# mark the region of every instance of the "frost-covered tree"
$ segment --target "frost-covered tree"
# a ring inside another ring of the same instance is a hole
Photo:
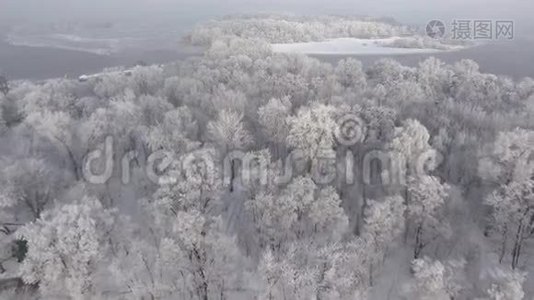
[[[452,260],[444,263],[426,257],[422,259],[415,259],[412,263],[412,270],[414,277],[413,281],[405,286],[405,294],[409,297],[406,299],[415,299],[428,300],[432,299],[443,300],[455,299],[459,294],[463,287],[463,270],[465,265],[465,261]]]
[[[399,196],[391,196],[393,197],[388,197],[381,201],[373,200],[368,201],[365,214],[364,227],[363,233],[370,239],[377,250],[382,250],[390,246],[403,231],[404,221],[404,212],[405,208],[404,199]]]
[[[49,295],[53,297],[71,297],[77,299],[96,296],[101,292],[96,286],[99,279],[97,277],[106,257],[109,253],[109,238],[115,222],[115,211],[104,209],[97,199],[86,197],[75,203],[63,205],[44,212],[38,220],[25,226],[18,231],[17,235],[28,243],[28,252],[21,266],[21,275],[25,283],[39,285],[39,291],[44,295]]]
[[[317,298],[322,299],[350,299],[365,300],[370,287],[368,271],[369,261],[368,257],[369,251],[364,240],[356,239],[348,242],[330,244],[322,246],[309,241],[303,241],[289,245],[282,255],[274,255],[272,251],[267,251],[260,261],[258,270],[265,286],[262,295],[263,299],[278,299],[282,298],[303,299]]]
[[[15,188],[12,184],[7,181],[1,180],[0,183],[0,246],[0,273],[4,273],[6,270],[3,265],[13,257],[13,233],[21,224],[17,222],[16,214],[19,197]]]
[[[380,103],[389,105],[387,106],[397,107],[402,105],[407,107],[406,110],[408,110],[411,106],[423,104],[426,100],[425,97],[424,92],[419,84],[410,80],[407,80],[396,84],[388,90],[385,100]]]
[[[482,153],[482,157],[479,166],[479,173],[482,178],[496,184],[508,184],[514,181],[519,182],[530,178],[534,172],[534,164],[530,163],[530,158],[534,150],[534,131],[517,128],[512,131],[503,132],[499,133],[495,141],[488,151]]]
[[[487,294],[490,300],[501,300],[514,299],[521,300],[525,298],[525,293],[523,289],[523,285],[526,279],[526,274],[522,272],[516,270],[516,271],[497,268],[492,270],[491,269],[491,274],[492,282],[490,288],[487,290]]]
[[[243,119],[243,115],[244,114],[229,110],[222,110],[219,114],[216,120],[209,123],[207,127],[207,131],[208,139],[214,143],[219,150],[220,156],[224,159],[229,152],[239,150],[244,150],[253,143],[253,137],[245,126]],[[231,161],[230,187],[230,191],[233,191],[237,168],[236,161],[230,157]]]
[[[337,241],[345,231],[348,224],[348,219],[340,205],[341,201],[335,190],[331,186],[321,189],[308,177],[300,177],[295,179],[277,195],[271,192],[262,192],[247,201],[246,206],[256,227],[257,232],[260,236],[260,247],[269,246],[273,249],[279,249],[284,242],[313,237],[314,239],[326,241]]]
[[[0,181],[2,183],[6,202],[14,201],[17,209],[10,219],[22,222],[32,221],[40,217],[41,213],[50,205],[52,201],[61,195],[60,191],[63,186],[68,180],[63,181],[64,174],[44,159],[29,158],[3,163],[2,178]]]
[[[150,66],[146,67],[138,66],[131,70],[130,85],[134,92],[139,95],[148,94],[153,95],[158,92],[162,88],[163,84],[162,68],[158,66]]]
[[[433,101],[443,100],[448,94],[452,77],[452,71],[445,66],[445,64],[438,59],[431,57],[420,63],[417,69],[417,80],[424,92],[426,97]]]
[[[382,253],[388,248],[393,245],[395,241],[404,231],[405,220],[404,219],[404,212],[406,208],[403,197],[397,196],[393,196],[391,197],[387,197],[381,201],[373,200],[368,201],[365,211],[365,215],[363,233],[365,238],[369,239],[370,244],[374,246],[376,251],[375,253]]]
[[[10,230],[8,226],[10,222],[13,223],[16,221],[15,214],[12,210],[17,204],[18,199],[19,201],[19,196],[15,187],[12,183],[7,180],[2,180],[0,183],[0,218],[2,221],[2,232],[6,234],[10,233]]]
[[[366,134],[365,141],[368,143],[379,141],[384,143],[388,143],[394,138],[395,130],[395,122],[397,118],[397,112],[389,107],[383,106],[371,106],[367,107],[363,107],[360,114],[362,119],[366,122]]]
[[[518,268],[521,255],[525,250],[525,242],[534,235],[534,225],[532,221],[534,217],[534,213],[532,210],[534,203],[534,181],[530,180],[520,182],[513,182],[507,185],[504,185],[492,193],[485,199],[485,203],[491,207],[491,228],[501,234],[502,238],[502,242],[500,252],[500,261],[502,262],[505,254],[510,250],[511,260],[511,265],[513,269]]]
[[[390,145],[393,150],[401,154],[404,162],[406,163],[406,171],[408,177],[427,175],[422,173],[421,164],[425,162],[421,160],[425,158],[424,154],[429,152],[432,149],[429,143],[430,139],[430,135],[426,127],[416,120],[410,119],[404,121],[402,127],[396,127],[395,132],[394,139],[392,140]]]
[[[109,100],[105,107],[100,107],[93,112],[89,117],[82,122],[80,135],[82,135],[87,143],[93,143],[102,142],[106,136],[119,137],[129,137],[133,130],[144,123],[141,119],[142,115],[141,106],[137,103],[138,98],[131,89],[127,89]],[[131,142],[130,139],[119,140],[123,144],[118,148],[123,148]],[[153,104],[158,105],[155,99],[151,99]]]
[[[411,68],[403,66],[398,62],[392,59],[386,58],[388,59],[381,59],[374,63],[367,71],[368,78],[371,82],[380,84],[387,87],[393,86],[397,83],[403,82],[405,79],[410,77],[413,71]]]
[[[152,197],[155,205],[159,206],[163,213],[168,214],[175,215],[180,211],[196,210],[202,213],[206,213],[216,211],[221,208],[220,197],[222,193],[222,185],[219,165],[215,163],[217,158],[215,150],[206,148],[188,154],[179,161],[174,163],[169,167],[168,174],[162,176],[158,182],[159,186]]]
[[[518,129],[513,131],[500,133],[497,138],[488,155],[483,156],[479,165],[479,172],[483,178],[499,186],[484,201],[491,209],[491,213],[489,227],[502,236],[500,255],[501,263],[508,250],[511,242],[511,264],[514,269],[518,266],[524,242],[532,235],[532,215],[531,211],[532,201],[532,190],[533,182],[531,178],[534,170],[530,158],[534,149],[534,136],[530,130]]]
[[[51,141],[54,146],[63,151],[71,170],[73,178],[77,180],[81,179],[81,165],[83,153],[83,150],[78,148],[77,137],[73,128],[79,123],[67,114],[61,111],[58,112],[46,111],[32,113],[25,118],[25,123],[40,136]]]
[[[348,299],[363,300],[368,298],[368,293],[372,284],[369,280],[371,277],[369,273],[369,267],[372,262],[372,258],[371,251],[365,239],[355,238],[344,243],[331,245],[324,248],[319,252],[319,262],[323,264],[319,266],[321,272],[318,295],[327,299]]]
[[[207,128],[208,138],[216,144],[224,154],[228,151],[244,149],[251,144],[253,140],[251,135],[244,123],[242,114],[229,110],[222,110],[219,114],[216,120],[209,123]]]
[[[446,214],[446,202],[448,199],[448,186],[440,182],[438,178],[430,176],[415,179],[411,179],[408,185],[408,192],[410,196],[407,208],[407,221],[414,225],[410,227],[415,231],[414,259],[419,258],[424,248],[439,238],[448,238],[451,233]]]
[[[445,201],[447,196],[446,190],[447,186],[442,184],[439,178],[426,174],[433,170],[439,162],[439,156],[429,143],[430,139],[430,135],[425,127],[419,122],[412,119],[407,119],[401,127],[396,128],[394,137],[390,144],[391,149],[400,155],[396,158],[400,160],[401,174],[406,177],[401,182],[405,184],[405,196],[407,208],[407,215],[406,238],[410,233],[415,233],[415,241],[414,255],[417,259],[425,245],[439,236],[447,232],[447,226],[442,226],[438,223],[446,219],[444,216]],[[427,225],[429,232],[425,232]],[[430,235],[425,238],[423,235]]]
[[[367,202],[367,206],[365,210],[365,215],[363,228],[361,237],[367,242],[370,253],[369,256],[370,257],[369,266],[370,283],[373,283],[374,272],[383,262],[389,248],[394,247],[396,242],[404,231],[405,221],[404,213],[406,209],[403,198],[399,196],[392,196],[381,201],[371,200]]]
[[[304,260],[305,250],[296,246],[291,246],[284,256],[275,256],[271,251],[267,251],[262,258],[258,267],[258,271],[265,286],[262,295],[262,299],[281,299],[285,298],[304,299],[311,298],[315,296],[317,288],[317,272],[313,266],[308,266]]]
[[[245,126],[243,119],[243,115],[244,114],[229,110],[224,110],[219,113],[217,120],[210,122],[207,129],[208,139],[214,143],[219,151],[223,161],[230,152],[240,150],[244,150],[251,145],[253,141],[253,137]],[[227,157],[231,160],[230,172],[231,171],[229,183],[231,193],[234,187],[234,181],[236,177],[236,171],[237,167],[236,162],[231,155]]]
[[[8,81],[5,76],[0,75],[0,92],[5,95],[7,95],[9,92],[9,85]]]
[[[7,100],[4,95],[0,95],[0,134],[2,134],[6,131],[7,127],[7,118],[5,110]]]
[[[343,86],[348,87],[360,92],[364,90],[366,86],[366,76],[363,71],[361,62],[351,58],[339,61],[335,70],[336,75],[338,80]]]
[[[259,122],[261,125],[263,130],[271,142],[277,146],[281,144],[283,146],[289,133],[288,126],[286,119],[291,111],[291,104],[288,97],[285,97],[281,99],[272,98],[267,104],[259,108],[258,112]]]
[[[229,89],[221,84],[213,92],[211,99],[213,109],[215,113],[225,110],[229,110],[240,113],[245,114],[248,107],[252,106],[253,101],[247,99],[245,94],[239,90],[237,91]]]
[[[118,72],[108,72],[99,77],[92,87],[95,95],[100,98],[107,99],[112,98],[122,93],[129,88],[129,81],[125,75]]]
[[[198,147],[198,143],[194,140],[198,138],[198,125],[191,112],[188,107],[181,107],[155,115],[155,117],[163,117],[163,119],[158,121],[155,125],[145,127],[142,131],[144,138],[150,150],[154,151],[161,150],[172,151],[177,154],[183,154],[193,150]]]
[[[334,118],[335,107],[322,104],[315,104],[310,107],[302,107],[298,112],[296,116],[288,116],[287,121],[289,125],[289,134],[287,138],[287,144],[292,148],[303,152],[308,162],[310,171],[313,162],[317,157],[321,151],[333,149],[335,141],[334,136],[337,124]]]
[[[111,267],[112,272],[116,275],[120,287],[127,290],[135,296],[155,298],[170,297],[176,299],[210,299],[214,297],[231,297],[232,293],[245,286],[241,276],[246,267],[245,259],[241,256],[234,239],[225,233],[225,228],[222,219],[205,214],[193,209],[187,211],[181,210],[173,214],[166,213],[159,205],[148,203],[144,206],[147,214],[148,230],[144,237],[134,241],[132,247],[119,252]]]

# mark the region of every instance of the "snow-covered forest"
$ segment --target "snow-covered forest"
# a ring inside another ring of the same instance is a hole
[[[372,299],[473,299],[516,300],[533,298],[534,164],[534,79],[515,80],[481,72],[475,61],[463,60],[449,66],[432,57],[411,68],[390,59],[383,59],[364,69],[359,61],[349,58],[332,65],[304,55],[273,53],[268,43],[315,40],[337,36],[390,36],[406,30],[401,26],[345,21],[339,27],[326,19],[303,26],[286,21],[271,23],[251,21],[242,27],[221,21],[199,27],[189,36],[192,42],[208,46],[205,55],[161,66],[141,66],[122,72],[106,72],[80,80],[64,78],[37,82],[0,80],[0,199],[1,219],[0,299]]]
[[[240,38],[250,40],[259,40],[273,44],[278,43],[316,42],[340,38],[378,39],[383,38],[394,38],[395,40],[383,43],[385,47],[408,48],[424,48],[444,50],[454,49],[455,46],[471,44],[466,40],[454,40],[447,36],[438,39],[434,39],[424,35],[421,28],[403,25],[393,20],[382,18],[335,16],[301,16],[266,14],[246,15],[231,16],[197,25],[185,39],[192,44],[199,46],[210,46],[224,38],[229,39]]]
[[[414,34],[415,29],[407,27],[390,20],[362,17],[331,16],[311,17],[262,14],[264,15],[255,15],[233,16],[197,25],[188,38],[193,44],[202,45],[209,45],[223,36],[235,36],[247,39],[262,39],[272,43],[283,43],[317,41],[334,38],[344,37],[365,38],[375,38],[408,35]]]

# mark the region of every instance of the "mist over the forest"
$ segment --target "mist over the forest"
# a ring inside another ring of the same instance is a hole
[[[393,17],[405,23],[423,22],[436,18],[512,18],[518,21],[529,21],[530,12],[534,9],[534,4],[528,0],[512,0],[508,1],[490,0],[458,0],[442,1],[410,0],[406,1],[384,0],[373,1],[355,0],[336,0],[330,1],[326,4],[319,0],[304,1],[300,0],[275,0],[271,1],[251,0],[201,0],[197,1],[179,0],[106,0],[84,1],[56,0],[43,1],[37,0],[3,0],[0,15],[3,19],[22,19],[29,21],[83,18],[88,20],[117,19],[124,17],[140,16],[155,17],[162,15],[170,17],[174,14],[179,17],[195,12],[199,15],[223,15],[237,13],[277,12],[287,12],[303,14],[342,14],[382,16]]]

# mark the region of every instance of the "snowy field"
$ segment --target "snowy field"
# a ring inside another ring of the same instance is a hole
[[[278,44],[272,44],[272,48],[274,52],[285,53],[297,53],[319,55],[391,55],[414,54],[433,53],[444,52],[444,50],[440,50],[427,48],[426,49],[416,48],[397,48],[386,46],[400,38],[398,37],[390,37],[392,38],[374,39],[344,38],[333,39],[321,42],[308,42],[300,43]],[[457,47],[451,49],[453,50],[459,50],[464,48],[459,46]]]

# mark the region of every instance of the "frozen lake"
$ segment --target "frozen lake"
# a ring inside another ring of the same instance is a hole
[[[4,74],[11,79],[30,79],[35,80],[68,76],[76,78],[83,74],[90,74],[100,72],[105,68],[120,66],[131,66],[141,61],[148,64],[161,64],[183,59],[190,56],[196,55],[200,55],[200,50],[192,48],[176,46],[175,49],[161,48],[163,49],[129,49],[107,55],[101,55],[87,51],[63,49],[56,47],[42,47],[18,45],[12,45],[6,42],[0,40],[0,73]]]
[[[521,39],[485,45],[454,51],[440,51],[433,49],[406,49],[383,47],[369,40],[349,39],[342,39],[334,42],[285,44],[274,45],[274,50],[280,52],[306,53],[323,61],[335,64],[341,59],[349,57],[358,58],[366,67],[381,58],[392,57],[405,65],[414,66],[430,56],[434,56],[448,63],[453,63],[462,59],[471,59],[479,63],[483,72],[506,75],[518,79],[528,76],[534,77],[534,68],[532,64],[534,60],[534,39]],[[83,74],[97,73],[108,67],[132,65],[139,61],[143,61],[149,64],[157,64],[170,62],[201,54],[201,50],[187,47],[176,42],[173,47],[165,46],[160,49],[156,47],[148,48],[128,49],[107,55],[100,55],[85,51],[62,49],[55,47],[38,47],[19,45],[12,45],[0,39],[0,71],[12,79],[42,79],[67,76],[76,77]]]

